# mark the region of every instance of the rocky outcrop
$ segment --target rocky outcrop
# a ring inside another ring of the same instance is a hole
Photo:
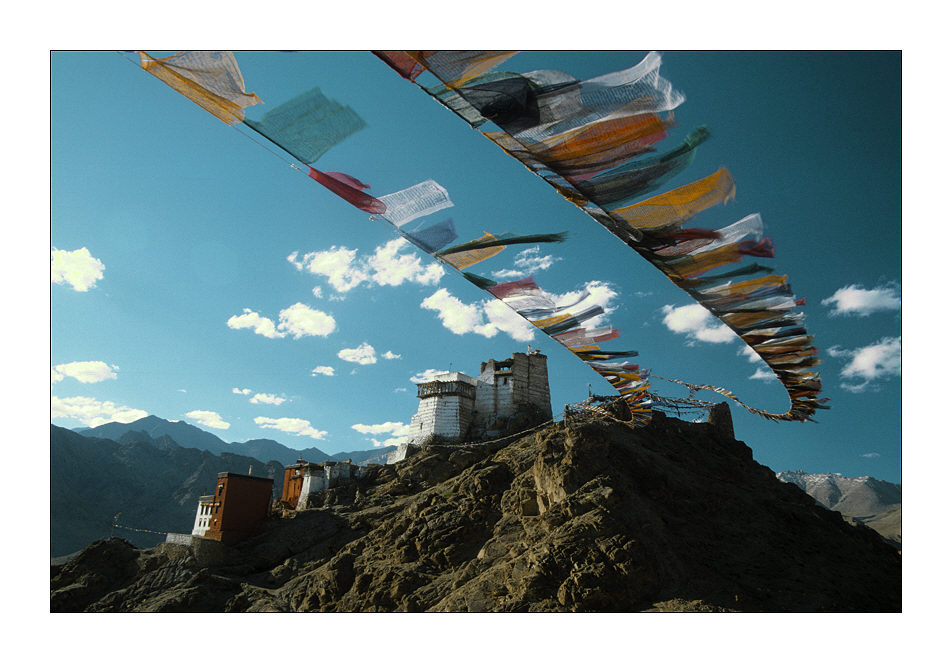
[[[429,446],[396,465],[370,466],[358,481],[326,491],[321,506],[270,521],[265,533],[234,546],[218,563],[202,565],[189,548],[169,545],[122,554],[135,557],[113,581],[78,590],[87,563],[82,555],[53,570],[51,610],[369,611],[900,611],[901,556],[866,526],[850,524],[754,461],[749,447],[735,440],[723,423],[693,424],[657,415],[649,426],[635,431],[617,422],[583,418],[554,423],[520,438],[473,446]],[[112,540],[95,544],[117,548],[123,544]]]

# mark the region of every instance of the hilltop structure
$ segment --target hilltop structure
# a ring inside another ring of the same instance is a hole
[[[310,496],[336,486],[342,481],[358,478],[361,470],[360,466],[354,464],[349,460],[341,462],[329,461],[318,463],[307,462],[300,458],[297,463],[285,467],[284,482],[280,502],[286,507],[299,510],[307,508]]]
[[[218,473],[217,487],[215,494],[201,496],[198,503],[192,536],[215,540],[227,544],[237,542],[256,532],[269,515],[272,496],[273,479],[227,472]]]
[[[411,418],[408,442],[402,444],[389,457],[388,464],[405,458],[411,445],[421,446],[428,444],[453,443],[497,438],[507,434],[520,431],[551,419],[552,414],[547,372],[547,357],[536,349],[526,353],[515,353],[508,359],[482,362],[478,378],[474,378],[460,372],[448,372],[436,375],[432,380],[418,385],[419,410]]]

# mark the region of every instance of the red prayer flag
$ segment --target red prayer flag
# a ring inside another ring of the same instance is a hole
[[[334,193],[359,209],[372,214],[382,214],[386,212],[387,208],[383,202],[359,190],[369,186],[344,173],[325,173],[310,167],[308,175],[313,179]]]

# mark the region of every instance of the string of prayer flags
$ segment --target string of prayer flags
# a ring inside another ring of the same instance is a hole
[[[566,232],[525,235],[483,233],[483,237],[447,248],[457,237],[452,219],[407,227],[410,222],[454,205],[445,189],[432,179],[378,198],[366,193],[370,186],[347,173],[319,170],[312,165],[332,147],[367,125],[352,109],[326,97],[318,88],[313,88],[267,112],[258,121],[244,118],[243,107],[262,101],[244,92],[244,83],[233,55],[228,52],[188,52],[157,60],[140,51],[141,66],[230,125],[242,123],[308,167],[308,176],[353,206],[389,223],[392,230],[432,256],[461,271],[503,251],[507,245],[565,242]],[[619,332],[612,328],[585,329],[582,324],[605,313],[601,306],[591,306],[578,311],[592,295],[587,291],[569,304],[558,305],[529,278],[514,283],[500,284],[464,271],[465,278],[503,298],[504,303],[548,334],[563,335],[560,340],[619,390],[620,397],[631,404],[632,421],[643,421],[634,415],[642,412],[647,387],[636,365],[612,363],[608,360],[636,356],[635,351],[606,351],[589,342],[615,339]],[[604,164],[615,164],[635,151],[631,144],[636,136],[643,138],[646,147],[663,125],[650,119],[636,122],[614,122],[610,127],[585,128],[563,137],[554,137],[548,144],[547,158],[572,174],[583,175],[592,172],[585,153],[596,145]],[[510,56],[512,52],[418,52],[402,55],[398,52],[377,52],[396,70],[411,81],[424,70],[420,62],[440,71],[443,78],[455,86],[478,77]],[[582,346],[575,342],[583,339],[589,344]]]
[[[142,68],[219,119],[230,125],[238,124],[244,120],[244,108],[263,102],[255,94],[246,92],[243,78],[233,54],[229,51],[184,51],[165,58],[154,58],[144,51],[137,51]]]
[[[662,119],[656,114],[676,108],[685,99],[659,74],[660,56],[652,52],[633,68],[582,81],[558,71],[542,70],[522,74],[488,71],[464,81],[457,73],[430,65],[426,59],[412,56],[443,84],[423,89],[475,128],[490,120],[503,131],[483,131],[484,135],[549,183],[562,195],[648,260],[740,336],[772,368],[791,395],[791,409],[778,419],[807,420],[819,403],[820,374],[809,370],[818,362],[811,338],[802,327],[803,315],[792,310],[805,302],[795,297],[785,277],[761,277],[736,284],[734,278],[774,271],[755,262],[712,275],[713,271],[750,257],[773,258],[773,240],[763,236],[760,215],[751,215],[730,226],[716,230],[683,227],[700,212],[735,198],[735,181],[724,167],[697,181],[644,200],[636,201],[688,167],[698,148],[711,134],[704,126],[692,131],[678,147],[657,157],[641,158],[674,125],[672,116]],[[579,320],[563,314],[533,322],[555,338],[563,334],[585,352],[598,352]],[[522,289],[531,291],[534,284],[482,284],[501,300]],[[562,325],[575,323],[578,329],[562,329]],[[543,307],[524,311],[544,314]],[[773,336],[787,342],[768,343]],[[474,274],[466,277],[480,285]],[[479,60],[469,51],[464,57]]]
[[[692,393],[701,390],[708,390],[729,398],[748,411],[774,421],[801,421],[806,420],[813,421],[812,416],[816,409],[830,409],[825,403],[830,399],[816,399],[815,395],[819,390],[819,385],[817,381],[817,389],[800,392],[787,388],[788,394],[791,398],[791,408],[787,413],[777,414],[750,407],[741,400],[732,392],[724,388],[711,385],[689,383],[677,379],[653,376],[657,379],[663,380],[682,385],[690,389]]]
[[[245,118],[244,108],[263,102],[256,94],[245,93],[243,76],[231,51],[184,51],[165,58],[155,58],[143,51],[138,51],[141,67],[229,125],[237,125],[242,123],[304,164],[313,164],[330,148],[367,125],[353,109],[326,97],[317,87],[309,90],[265,113],[259,121]],[[346,174],[334,172],[325,173],[311,167],[307,175],[357,208],[372,214],[382,214],[386,208],[380,201],[363,192],[369,186]]]

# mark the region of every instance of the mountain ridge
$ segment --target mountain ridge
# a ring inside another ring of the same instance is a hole
[[[341,452],[331,455],[316,447],[311,447],[299,450],[292,449],[272,439],[261,438],[238,442],[227,442],[212,433],[182,421],[170,421],[154,415],[149,415],[131,423],[110,422],[96,427],[70,431],[88,437],[117,440],[127,433],[140,431],[155,439],[167,436],[183,448],[193,448],[217,454],[226,453],[248,456],[265,463],[273,460],[286,465],[294,464],[300,459],[314,463],[352,458],[357,464],[380,458],[397,448],[392,445],[370,449]]]
[[[265,463],[253,458],[229,453],[217,454],[204,450],[182,447],[167,437],[156,439],[141,431],[126,431],[120,441],[84,436],[51,424],[50,461],[51,501],[51,557],[67,555],[112,532],[114,523],[135,529],[119,529],[124,537],[141,546],[153,546],[165,539],[165,532],[191,532],[199,495],[212,493],[219,471],[247,474],[250,468],[255,475],[272,478],[275,483],[273,494],[279,497],[283,480],[283,465],[273,461]]]
[[[577,415],[510,439],[479,445],[422,447],[399,464],[370,466],[360,479],[323,492],[311,509],[287,512],[267,522],[263,533],[212,554],[203,546],[162,545],[140,551],[118,539],[98,540],[72,560],[51,570],[51,611],[344,611],[544,612],[583,611],[897,612],[901,610],[901,555],[865,525],[848,522],[753,459],[752,451],[721,426],[670,419],[656,413],[647,427],[635,429],[599,416]]]
[[[801,470],[777,472],[777,478],[781,481],[796,485],[813,498],[822,506],[836,512],[853,521],[861,522],[878,532],[897,547],[901,547],[901,510],[902,492],[901,485],[867,476],[857,477],[847,477],[837,473],[808,473]]]

